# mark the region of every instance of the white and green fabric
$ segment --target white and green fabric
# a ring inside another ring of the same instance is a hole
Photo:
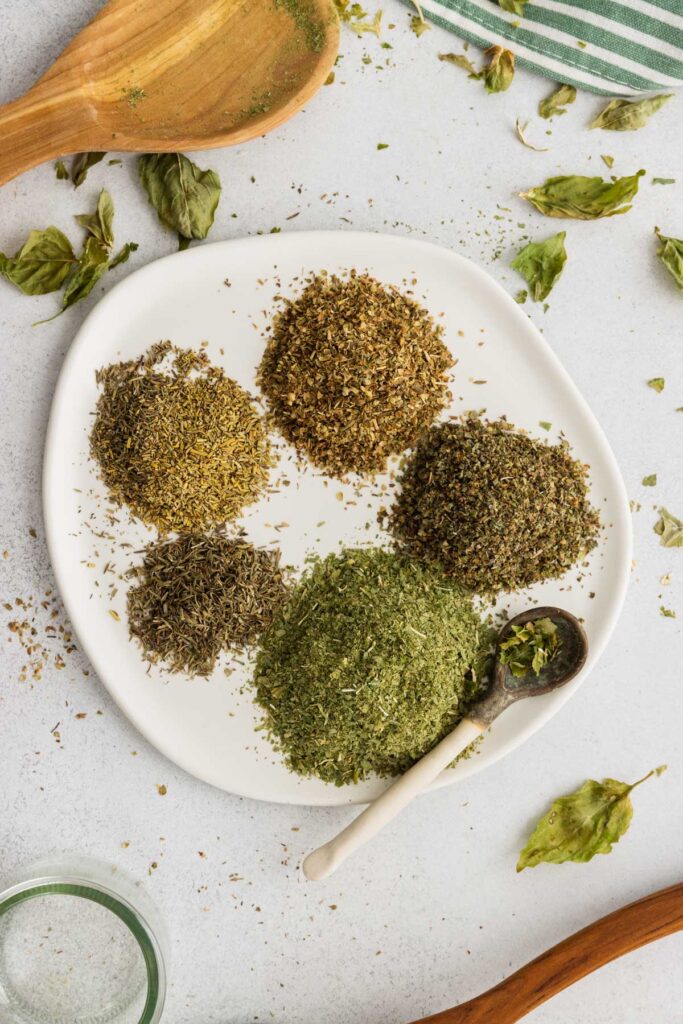
[[[486,48],[495,44],[511,50],[519,64],[560,82],[597,93],[623,95],[680,87],[683,83],[683,0],[528,0],[521,15],[507,13],[493,0],[419,0],[425,16],[479,47]]]

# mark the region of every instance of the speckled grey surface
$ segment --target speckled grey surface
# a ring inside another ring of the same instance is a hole
[[[5,625],[14,615],[2,610],[0,700],[0,868],[9,870],[54,851],[78,850],[116,861],[144,880],[174,936],[167,1024],[242,1024],[255,1020],[295,1024],[399,1024],[470,997],[589,920],[681,877],[683,780],[681,646],[683,551],[661,549],[652,530],[656,502],[683,516],[683,415],[682,298],[656,262],[653,227],[683,237],[683,96],[671,101],[641,133],[589,133],[585,126],[601,101],[585,96],[551,125],[534,118],[528,135],[553,150],[542,155],[523,148],[514,136],[515,116],[531,117],[548,84],[521,72],[507,94],[491,98],[460,70],[437,61],[437,52],[461,49],[456,39],[434,28],[418,39],[407,31],[407,9],[390,0],[384,16],[391,51],[345,32],[337,79],[289,125],[247,146],[196,157],[219,171],[225,188],[212,236],[217,240],[270,229],[356,228],[414,234],[451,247],[477,261],[513,293],[523,284],[507,266],[524,233],[541,238],[559,226],[531,213],[514,194],[554,173],[607,173],[599,154],[614,154],[616,173],[648,169],[633,209],[625,218],[567,225],[569,262],[547,310],[526,306],[595,410],[618,456],[630,494],[643,508],[634,514],[636,564],[625,608],[609,649],[587,684],[545,729],[500,765],[466,782],[422,799],[375,841],[358,872],[352,864],[324,885],[305,884],[296,870],[301,854],[347,821],[353,811],[300,809],[253,803],[207,788],[173,767],[135,733],[76,653],[32,683],[19,681],[24,657]],[[2,361],[0,413],[2,600],[39,596],[53,585],[40,523],[40,471],[45,428],[54,381],[71,338],[97,295],[48,326],[29,326],[55,308],[55,297],[27,298],[1,283],[0,330]],[[670,772],[637,792],[633,829],[609,858],[515,874],[515,858],[531,824],[551,798],[593,775],[633,779],[665,761]],[[54,223],[77,237],[72,215],[89,207],[104,182],[115,198],[119,241],[134,237],[141,247],[116,277],[174,249],[173,239],[161,229],[136,184],[133,158],[116,167],[100,164],[77,193],[46,165],[4,187],[0,196],[0,249],[13,252],[31,228]],[[682,939],[679,935],[609,967],[532,1014],[533,1024],[653,1024],[678,1020],[683,1002]],[[0,0],[0,98],[6,101],[27,87],[99,5],[93,0]],[[661,396],[644,383],[659,374],[668,379]],[[680,177],[675,186],[652,186],[651,176]],[[657,472],[657,488],[642,488],[641,478]],[[678,620],[660,616],[660,604],[677,609]]]

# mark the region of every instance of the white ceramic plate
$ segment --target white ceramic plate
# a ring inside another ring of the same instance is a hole
[[[241,795],[275,801],[319,805],[365,802],[380,793],[387,782],[372,779],[353,787],[339,788],[289,773],[262,733],[253,731],[259,717],[243,684],[250,676],[246,665],[226,676],[224,662],[209,680],[170,676],[148,668],[127,634],[124,585],[103,569],[108,561],[123,572],[152,534],[120,509],[114,526],[107,520],[112,512],[88,455],[88,435],[97,398],[95,370],[114,361],[135,357],[161,338],[194,348],[206,340],[211,359],[252,392],[275,294],[293,294],[301,287],[292,280],[311,270],[365,268],[380,280],[402,286],[415,279],[414,293],[445,326],[445,337],[458,361],[454,372],[452,413],[485,407],[489,416],[502,415],[537,436],[556,438],[562,430],[577,456],[591,465],[592,498],[608,527],[592,557],[589,577],[578,585],[576,572],[508,599],[510,615],[536,604],[561,605],[585,620],[591,649],[586,667],[579,677],[557,693],[518,703],[496,723],[477,756],[444,773],[436,784],[443,785],[479,771],[519,745],[560,709],[593,667],[610,636],[624,598],[631,556],[630,518],[625,490],[613,455],[596,420],[548,345],[518,305],[484,272],[459,255],[423,242],[376,234],[324,232],[276,235],[203,245],[149,264],[112,289],[89,315],[69,350],[56,388],[47,437],[44,473],[44,507],[48,544],[61,593],[81,643],[102,681],[131,721],[150,742],[188,772],[216,786]],[[272,479],[287,477],[290,483],[255,506],[242,521],[252,541],[280,545],[284,562],[300,567],[307,552],[384,539],[375,521],[379,498],[348,505],[337,496],[354,499],[353,487],[327,480],[309,467],[300,468],[285,444]],[[553,423],[549,436],[538,426],[541,419]]]

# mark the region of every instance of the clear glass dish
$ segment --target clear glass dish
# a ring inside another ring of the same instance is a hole
[[[156,1024],[162,1015],[166,987],[166,940],[158,913],[141,886],[115,868],[90,859],[72,857],[37,864],[11,879],[0,895],[0,1024]]]

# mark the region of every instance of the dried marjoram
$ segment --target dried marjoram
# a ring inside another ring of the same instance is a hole
[[[454,727],[483,684],[491,634],[474,610],[470,596],[439,571],[389,551],[372,548],[345,550],[313,563],[275,621],[261,638],[254,675],[256,699],[265,712],[265,729],[291,769],[340,785],[357,781],[373,773],[385,776],[403,772]]]
[[[97,372],[97,380],[102,389],[91,437],[91,453],[100,466],[102,476],[115,502],[128,504],[135,515],[163,531],[193,531],[231,520],[258,497],[266,483],[271,458],[265,426],[250,395],[238,384],[210,363],[206,354],[174,348],[168,341],[154,346],[140,359],[111,365]],[[159,365],[166,360],[170,366]]]
[[[140,642],[146,658],[153,663],[162,662],[173,671],[205,676],[211,673],[222,650],[239,650],[254,643],[287,597],[287,586],[279,561],[279,552],[257,548],[242,540],[230,539],[219,531],[206,535],[181,535],[178,539],[150,544],[145,551],[142,564],[129,572],[135,583],[128,592],[128,613],[130,634]]]
[[[442,340],[443,331],[424,308],[392,286],[384,286],[372,277],[352,271],[347,279],[320,274],[311,278],[299,298],[285,303],[285,307],[274,319],[272,337],[269,341],[260,366],[258,380],[269,401],[272,419],[287,440],[316,464],[333,475],[383,471],[387,457],[412,446],[444,406],[449,396],[446,375],[454,360]]]
[[[516,589],[563,574],[595,546],[599,525],[599,515],[587,500],[587,467],[573,458],[566,444],[547,445],[520,432],[504,421],[487,422],[471,416],[461,422],[446,422],[431,429],[408,459],[399,482],[401,489],[390,513],[390,527],[399,544],[412,555],[440,565],[450,575],[469,588],[481,594]]]

